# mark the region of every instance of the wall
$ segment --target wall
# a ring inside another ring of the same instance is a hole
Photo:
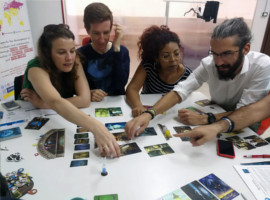
[[[42,32],[44,27],[48,24],[58,24],[63,23],[62,17],[61,0],[27,0],[28,11],[29,13],[29,18],[32,31],[32,34],[35,51],[36,53],[36,46],[38,39],[40,36]]]
[[[254,14],[252,26],[253,40],[251,46],[251,50],[258,51],[260,51],[264,37],[264,35],[266,28],[269,16],[270,8],[270,0],[258,0],[257,2],[256,9]],[[268,12],[268,16],[267,17],[263,17],[261,13],[265,11]]]

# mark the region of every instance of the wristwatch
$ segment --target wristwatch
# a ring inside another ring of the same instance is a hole
[[[212,123],[216,122],[216,118],[214,114],[212,113],[207,113],[208,117],[208,124],[212,124]]]

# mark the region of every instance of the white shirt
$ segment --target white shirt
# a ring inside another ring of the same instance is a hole
[[[200,64],[188,78],[184,81],[180,82],[175,86],[173,90],[177,92],[181,98],[183,102],[189,94],[200,87],[204,81],[209,84],[209,88],[211,99],[226,110],[228,111],[237,108],[256,102],[261,99],[268,94],[269,89],[270,77],[270,57],[264,54],[257,52],[250,52],[244,56],[244,61],[242,69],[240,73],[232,80],[227,80],[227,81],[219,79],[217,70],[212,56],[209,56],[201,60]]]

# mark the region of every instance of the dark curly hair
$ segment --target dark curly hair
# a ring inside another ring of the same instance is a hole
[[[56,24],[51,24],[44,27],[44,30],[38,41],[38,60],[40,61],[41,67],[49,73],[50,79],[53,85],[61,95],[61,96],[65,96],[65,94],[69,93],[74,90],[74,83],[77,78],[77,69],[78,63],[75,62],[73,67],[71,71],[67,72],[59,73],[56,66],[53,61],[51,56],[52,46],[53,41],[59,38],[62,38],[75,39],[74,34],[69,30],[69,26],[64,24],[54,25]]]
[[[138,57],[144,61],[145,62],[146,62],[154,63],[157,57],[158,58],[160,50],[164,48],[166,44],[170,42],[174,42],[178,44],[179,48],[182,49],[178,35],[170,30],[167,26],[163,25],[159,27],[155,25],[150,26],[150,27],[145,29],[142,35],[141,35],[137,44],[139,49],[138,52]]]

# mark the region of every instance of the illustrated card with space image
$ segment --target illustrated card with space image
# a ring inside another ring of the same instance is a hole
[[[89,158],[89,152],[87,151],[88,152],[83,152],[73,153],[73,159],[80,159],[85,158]]]
[[[75,167],[86,166],[88,164],[88,160],[74,160],[72,161],[71,162],[70,167]]]
[[[89,137],[88,133],[78,133],[80,134],[75,134],[74,137],[74,139],[87,139]]]
[[[75,139],[74,144],[88,144],[89,143],[89,139]]]
[[[95,111],[95,117],[106,117],[121,116],[123,115],[121,107],[112,107],[108,108],[96,108]]]
[[[243,139],[238,136],[233,136],[231,137],[226,137],[225,140],[232,141],[235,146],[239,149],[246,150],[248,150],[256,148],[256,147],[250,144]]]
[[[156,131],[155,131],[154,127],[148,127],[138,136],[150,136],[157,135]]]
[[[86,150],[90,149],[90,144],[78,144],[77,146],[76,144],[74,150]]]
[[[267,142],[263,139],[260,137],[256,135],[252,135],[250,136],[244,137],[244,139],[252,145],[256,147],[260,147],[263,146],[268,145],[268,142]]]
[[[125,128],[126,122],[117,122],[113,123],[105,123],[106,128],[110,131],[114,130],[123,129]]]
[[[31,129],[38,130],[43,126],[49,121],[49,118],[35,117],[27,124],[28,125],[24,128],[27,129]]]
[[[173,149],[170,147],[168,143],[162,143],[164,144],[160,144],[148,146],[144,147],[144,148],[150,157],[152,157],[164,155],[174,153]]]
[[[113,133],[114,137],[115,137],[116,141],[126,141],[130,140],[127,136],[125,132],[116,132],[118,133]]]
[[[177,127],[173,127],[177,134],[185,133],[186,132],[191,130],[191,127],[189,126],[175,126]],[[181,137],[179,138],[183,141],[190,141],[190,137]]]
[[[233,189],[214,174],[209,174],[209,175],[203,178],[199,179],[200,183],[201,183],[209,190],[219,198],[222,200],[229,200],[233,199],[239,195],[239,193]]]
[[[217,198],[211,193],[201,184],[197,181],[194,181],[190,183],[181,187],[181,188],[191,199],[198,200],[218,200],[218,198]]]
[[[167,194],[162,197],[162,200],[192,200],[182,191],[184,190],[178,189],[176,190],[175,190]]]
[[[133,154],[141,152],[141,150],[137,144],[138,143],[133,142],[135,143],[123,144],[125,145],[119,145],[120,149],[121,155],[122,156]]]

